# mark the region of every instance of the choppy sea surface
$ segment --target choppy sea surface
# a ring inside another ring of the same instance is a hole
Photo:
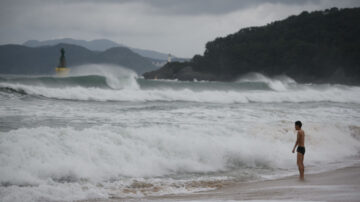
[[[231,183],[266,179],[297,174],[296,157],[291,151],[296,139],[295,120],[301,120],[306,134],[306,147],[305,160],[306,172],[319,172],[349,165],[359,162],[360,148],[360,87],[328,84],[300,84],[285,76],[269,78],[259,74],[252,74],[230,83],[202,81],[187,82],[172,80],[144,80],[129,70],[101,65],[90,65],[76,68],[67,77],[39,76],[0,75],[0,201],[30,201],[75,200],[105,198],[121,198],[183,193],[215,189]]]

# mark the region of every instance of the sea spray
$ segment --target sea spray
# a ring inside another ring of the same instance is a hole
[[[258,73],[249,73],[239,78],[236,82],[242,83],[247,82],[253,83],[254,82],[263,83],[267,84],[270,88],[276,91],[284,91],[288,90],[290,85],[293,84],[293,85],[296,84],[295,80],[285,75],[280,75],[273,78],[271,78],[267,77],[262,74]]]
[[[73,67],[71,72],[67,76],[45,75],[34,76],[18,75],[6,76],[8,75],[0,75],[0,83],[6,86],[6,84],[20,85],[39,87],[43,87],[51,89],[61,89],[73,87],[112,89],[116,90],[123,89],[138,89],[139,86],[136,80],[137,78],[137,74],[131,70],[119,66],[109,65],[101,64],[103,65],[88,64],[90,65],[85,65]]]
[[[78,66],[73,68],[71,73],[70,76],[76,76],[93,75],[102,76],[106,78],[106,81],[109,87],[113,89],[125,89],[123,88],[139,89],[139,86],[137,82],[136,83],[137,74],[133,71],[127,68],[108,64],[90,64],[86,65]]]

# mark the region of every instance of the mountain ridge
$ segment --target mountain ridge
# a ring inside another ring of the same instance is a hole
[[[125,47],[115,47],[102,52],[100,51],[92,51],[81,46],[69,44],[59,44],[52,46],[30,47],[12,44],[0,45],[0,73],[5,74],[54,74],[54,69],[58,64],[61,48],[65,48],[65,56],[67,61],[67,65],[69,68],[80,65],[93,64],[111,64],[123,66],[133,70],[139,74],[156,69],[156,68],[149,59],[141,56],[133,52],[129,49]]]
[[[59,38],[61,39],[43,40],[45,41],[33,40],[29,40],[23,43],[22,45],[30,47],[51,46],[56,45],[60,43],[64,43],[76,45],[84,47],[90,50],[97,51],[105,51],[110,48],[117,47],[126,47],[130,49],[134,52],[144,57],[146,57],[152,59],[163,61],[167,61],[168,57],[168,54],[159,52],[157,51],[131,47],[106,39],[100,39],[88,40],[90,41],[85,40],[69,38]],[[174,59],[182,61],[187,59],[175,57],[174,55]]]

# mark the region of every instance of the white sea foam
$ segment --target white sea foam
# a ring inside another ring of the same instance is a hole
[[[299,119],[303,121],[306,134],[306,158],[305,163],[307,170],[320,170],[329,169],[335,162],[344,165],[353,156],[358,156],[360,149],[359,105],[360,88],[340,85],[301,85],[280,77],[276,79],[285,83],[283,87],[258,90],[235,89],[227,90],[228,84],[216,83],[223,86],[217,89],[205,88],[192,88],[192,82],[168,82],[160,87],[137,87],[137,81],[133,74],[121,73],[112,79],[126,78],[124,83],[116,83],[110,88],[91,87],[78,86],[54,87],[5,82],[0,83],[0,87],[24,91],[28,94],[57,99],[38,99],[32,96],[1,96],[0,117],[1,128],[0,141],[0,201],[24,201],[75,200],[116,197],[141,197],[145,195],[159,195],[173,193],[185,193],[216,188],[217,184],[222,185],[228,181],[235,180],[257,179],[263,176],[276,176],[297,172],[295,157],[291,152],[295,139],[293,121]],[[272,82],[270,78],[262,78],[257,80],[239,82],[261,83]],[[106,101],[111,100],[128,102],[86,102],[86,100]],[[3,90],[2,95],[17,95],[12,91]],[[212,85],[215,83],[197,82],[193,85]],[[64,101],[60,99],[85,100],[80,102]],[[169,87],[172,83],[178,83],[180,88]],[[92,74],[108,77],[108,75],[94,72]],[[170,101],[186,101],[180,103]]]
[[[229,127],[225,128],[216,126],[203,128],[196,126],[185,126],[181,128],[169,126],[164,127],[158,126],[122,129],[105,125],[78,130],[69,127],[65,128],[56,128],[44,127],[17,129],[0,135],[0,182],[4,185],[31,185],[37,187],[33,189],[27,187],[21,188],[23,197],[28,196],[45,197],[42,192],[46,190],[55,199],[65,192],[76,192],[71,200],[95,197],[108,197],[109,193],[105,185],[111,190],[116,186],[119,192],[114,195],[127,196],[136,193],[141,195],[144,191],[136,192],[147,188],[149,193],[155,187],[153,178],[186,173],[195,173],[222,172],[234,169],[244,171],[248,168],[295,169],[294,156],[290,151],[294,140],[294,132],[287,127],[288,123],[281,123],[273,125],[256,124],[243,128]],[[314,166],[337,161],[359,153],[360,141],[352,135],[351,127],[341,125],[330,125],[308,124],[305,130],[310,131],[307,135],[307,166]],[[158,185],[164,193],[184,192],[187,181],[174,186],[164,180]],[[125,179],[137,179],[143,177],[147,178],[140,187],[130,185],[135,181]],[[2,195],[16,197],[10,188],[2,187]],[[188,191],[203,189],[207,188],[200,186]],[[96,187],[97,183],[102,183],[101,187]],[[82,191],[84,186],[89,187]]]

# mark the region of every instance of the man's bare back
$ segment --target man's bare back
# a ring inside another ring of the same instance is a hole
[[[305,146],[304,142],[305,144],[305,134],[303,130],[301,129],[299,130],[298,131],[297,136],[298,146],[300,146],[304,147]]]

